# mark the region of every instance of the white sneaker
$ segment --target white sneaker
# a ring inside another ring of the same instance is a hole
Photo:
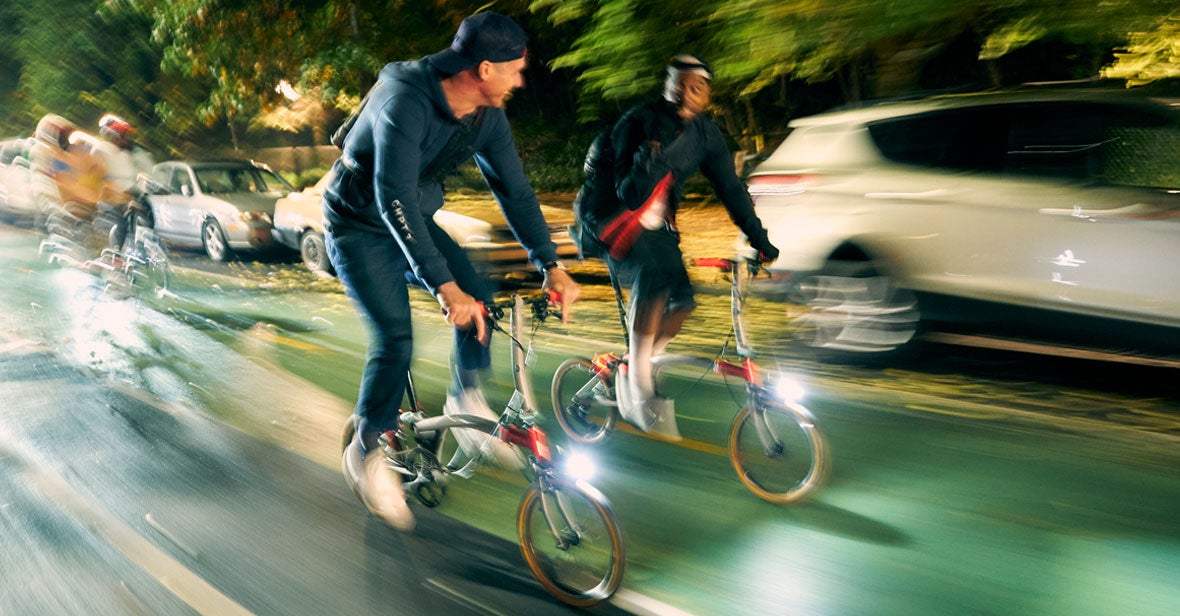
[[[625,365],[620,366],[615,376],[615,390],[617,407],[620,414],[625,421],[638,427],[638,417],[632,404],[632,393],[629,376]]]
[[[646,401],[647,408],[656,419],[652,426],[648,429],[648,433],[661,440],[672,442],[683,441],[683,437],[679,434],[676,422],[674,402],[671,398],[654,397]]]
[[[452,428],[451,431],[464,453],[471,457],[480,456],[508,469],[523,469],[523,461],[513,446],[487,433],[472,429]],[[463,388],[458,396],[448,393],[443,409],[444,415],[467,414],[497,422],[500,416],[492,411],[479,388]]]
[[[360,499],[373,514],[396,529],[403,531],[413,530],[415,524],[415,519],[405,499],[400,476],[389,468],[383,451],[376,449],[369,452],[362,458],[359,441],[355,439],[345,449],[342,460],[343,469],[346,480]]]

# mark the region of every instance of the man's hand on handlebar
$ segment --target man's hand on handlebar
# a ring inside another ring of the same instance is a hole
[[[557,301],[560,305],[563,323],[568,323],[572,313],[571,307],[576,300],[580,293],[580,288],[572,279],[567,272],[561,269],[554,268],[546,272],[542,289],[556,291],[558,295]]]
[[[455,282],[448,282],[439,286],[437,290],[437,299],[448,322],[460,329],[469,329],[475,327],[478,341],[485,345],[489,342],[490,334],[485,317],[485,310],[482,304],[460,289]]]
[[[768,242],[758,251],[758,259],[761,264],[770,263],[778,259],[780,252],[778,248]]]

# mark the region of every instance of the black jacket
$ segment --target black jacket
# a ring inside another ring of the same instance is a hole
[[[684,181],[699,170],[707,178],[735,224],[749,239],[752,246],[759,251],[770,252],[766,232],[755,213],[752,201],[742,181],[737,177],[731,153],[720,129],[707,117],[699,115],[686,123],[680,119],[673,104],[662,98],[630,108],[616,124],[611,137],[615,162],[614,178],[617,195],[625,207],[636,209],[646,200],[657,183],[670,171],[673,175],[676,187],[669,206],[673,216],[682,197]]]

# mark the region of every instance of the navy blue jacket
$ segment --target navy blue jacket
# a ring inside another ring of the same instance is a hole
[[[454,117],[441,87],[441,74],[425,59],[415,61],[386,64],[343,145],[342,157],[334,163],[335,178],[327,188],[324,199],[324,219],[331,233],[366,232],[393,235],[408,258],[416,276],[432,290],[454,278],[427,231],[426,223],[443,205],[442,175],[429,165],[464,123]],[[556,251],[534,192],[524,174],[504,109],[484,107],[479,112],[470,146],[455,159],[464,160],[473,156],[512,230],[538,268],[556,258]]]

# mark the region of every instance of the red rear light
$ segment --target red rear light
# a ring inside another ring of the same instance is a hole
[[[546,434],[537,426],[533,426],[529,428],[529,434],[531,442],[531,448],[538,460],[544,461],[548,461],[552,458],[548,439]]]
[[[801,193],[808,187],[817,184],[820,176],[813,174],[769,174],[751,177],[748,181],[748,189],[751,196],[774,195],[788,195]]]

